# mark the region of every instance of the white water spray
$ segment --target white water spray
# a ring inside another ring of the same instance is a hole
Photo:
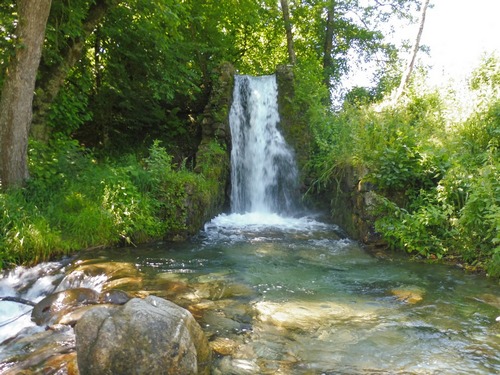
[[[43,263],[31,268],[18,267],[6,273],[0,274],[0,297],[10,296],[15,297],[20,297],[34,302],[38,302],[48,294],[54,291],[56,283],[60,280],[62,276],[59,272],[62,266],[56,262]],[[0,301],[0,343],[6,339],[15,336],[21,329],[35,325],[31,320],[31,313],[32,307],[15,302],[4,301]]]
[[[230,123],[232,138],[231,167],[231,181],[232,185],[231,200],[232,212],[240,214],[250,212],[286,214],[292,213],[296,199],[297,183],[297,169],[293,153],[280,132],[278,126],[280,120],[278,110],[276,77],[272,75],[259,77],[243,76],[235,76],[235,85],[232,106],[230,112]]]

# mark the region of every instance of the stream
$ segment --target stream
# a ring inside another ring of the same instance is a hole
[[[409,261],[404,255],[390,254],[374,256],[348,237],[334,224],[322,222],[312,216],[297,216],[298,176],[293,152],[280,133],[275,76],[235,76],[234,101],[229,116],[232,138],[231,163],[231,213],[218,215],[196,237],[181,243],[160,242],[137,247],[102,249],[80,252],[73,258],[38,265],[32,268],[20,267],[0,275],[0,296],[11,296],[38,302],[51,293],[89,287],[94,294],[118,289],[138,298],[153,295],[167,299],[189,310],[205,332],[214,353],[211,372],[215,375],[278,374],[297,375],[330,374],[500,374],[500,291],[498,281],[480,275],[467,273],[457,267]],[[5,375],[28,374],[76,374],[75,334],[68,324],[52,326],[48,329],[31,321],[31,306],[0,300],[0,373]]]
[[[18,268],[0,278],[0,292],[36,300],[56,290],[85,286],[99,290],[117,287],[135,296],[155,295],[169,299],[191,311],[205,332],[215,352],[212,374],[491,374],[500,372],[500,322],[495,321],[500,314],[500,295],[497,283],[480,275],[468,274],[455,267],[412,262],[396,255],[381,258],[370,255],[355,242],[346,238],[337,226],[317,221],[310,217],[286,218],[273,214],[232,214],[218,216],[206,225],[205,230],[192,240],[184,243],[157,243],[137,248],[119,248],[80,253],[77,258],[61,262],[44,263],[32,269]],[[41,330],[30,321],[29,314],[0,327],[1,340],[9,337],[24,327]],[[9,302],[0,302],[1,322],[7,322],[32,308]],[[12,348],[4,343],[0,347],[0,364],[12,360]]]

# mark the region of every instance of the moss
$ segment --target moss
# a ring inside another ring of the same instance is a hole
[[[311,148],[312,137],[305,114],[307,114],[296,101],[295,90],[295,79],[292,67],[282,65],[277,68],[276,74],[278,89],[278,104],[280,116],[280,126],[287,143],[292,147],[295,152],[300,174],[301,185],[305,185],[305,181],[307,177],[305,174],[307,161],[309,161]]]
[[[231,137],[229,125],[229,111],[232,100],[232,95],[234,84],[234,76],[236,72],[233,66],[227,62],[218,67],[218,78],[214,83],[209,101],[204,111],[202,122],[202,139],[197,151],[195,171],[200,178],[192,184],[186,187],[187,192],[185,204],[187,209],[185,235],[192,235],[202,228],[204,223],[222,211],[226,204],[226,191],[228,187],[230,178],[230,153]]]

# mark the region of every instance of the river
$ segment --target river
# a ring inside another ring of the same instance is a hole
[[[135,247],[100,249],[79,253],[76,257],[40,265],[29,269],[21,267],[0,276],[0,296],[18,296],[35,302],[55,291],[83,287],[101,291],[119,289],[138,297],[153,295],[169,299],[190,311],[204,330],[215,353],[212,371],[214,375],[273,374],[307,375],[315,374],[500,374],[500,292],[497,281],[450,266],[412,261],[399,254],[372,255],[346,236],[335,224],[322,222],[313,216],[300,215],[296,205],[297,171],[291,151],[279,132],[275,80],[273,76],[256,78],[236,76],[235,99],[230,115],[233,139],[231,213],[217,216],[193,239],[180,243],[161,242]],[[47,358],[56,347],[35,348],[30,339],[44,331],[46,327],[37,327],[30,319],[31,307],[0,300],[0,372],[49,373],[66,374],[65,356],[74,354],[74,339],[65,334],[57,372],[47,371]],[[26,338],[16,343],[15,336]]]
[[[192,312],[219,353],[213,365],[213,374],[490,374],[500,372],[500,322],[495,320],[500,314],[500,295],[496,281],[449,266],[413,262],[396,255],[381,258],[370,255],[355,242],[345,237],[335,225],[321,223],[310,217],[284,218],[277,215],[251,215],[231,214],[217,217],[194,239],[185,243],[157,243],[137,248],[106,249],[83,253],[69,262],[42,264],[31,270],[19,269],[0,279],[0,289],[5,292],[9,284],[23,291],[17,295],[35,299],[57,289],[85,286],[100,290],[111,283],[134,295],[154,294],[174,301]],[[1,328],[4,338],[23,326],[32,325],[28,316]],[[3,320],[14,318],[19,307],[9,302],[1,302]],[[34,275],[38,269],[45,274],[23,284],[20,275]],[[8,304],[15,311],[5,311]]]

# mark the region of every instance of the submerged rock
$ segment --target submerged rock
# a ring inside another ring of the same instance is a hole
[[[257,319],[263,323],[269,324],[280,328],[292,330],[296,329],[305,331],[319,328],[331,321],[338,321],[347,320],[351,321],[356,320],[361,321],[374,319],[377,315],[376,307],[364,306],[350,306],[345,304],[330,302],[312,302],[302,301],[278,303],[264,301],[253,304],[256,312]]]
[[[414,287],[410,286],[410,287],[395,288],[390,291],[392,295],[396,297],[400,301],[409,304],[415,304],[423,300],[424,290],[418,287]]]
[[[130,296],[125,292],[121,290],[113,289],[114,290],[109,290],[101,293],[99,297],[99,301],[103,303],[107,303],[115,305],[122,305],[129,301],[130,300]]]
[[[48,325],[61,324],[74,325],[79,318],[88,310],[97,304],[124,305],[130,298],[126,292],[119,290],[112,290],[101,293],[89,288],[74,288],[54,293],[46,297],[33,307],[31,318],[37,325]]]
[[[66,290],[49,295],[36,304],[32,311],[31,319],[38,325],[48,325],[55,324],[61,317],[82,306],[86,305],[99,303],[100,294],[94,290],[87,288],[76,288]]]
[[[475,298],[477,300],[499,309],[500,309],[500,296],[498,296],[488,293],[484,293]]]
[[[211,351],[206,338],[201,328],[188,311],[166,300],[152,296],[143,299],[134,298],[124,305],[111,310],[97,307],[83,316],[75,326],[78,365],[81,375],[106,374],[210,374]]]
[[[142,275],[137,269],[133,263],[123,262],[101,262],[94,260],[79,261],[74,264],[68,273],[57,287],[56,291],[60,291],[84,287],[100,291],[115,289],[136,290],[141,287],[143,282]]]
[[[239,344],[235,341],[229,338],[223,337],[219,337],[210,342],[210,345],[213,351],[221,355],[225,356],[234,354],[238,348]]]
[[[261,371],[255,360],[245,359],[233,359],[230,357],[225,357],[220,361],[219,368],[214,371],[215,375],[235,374],[242,375],[252,375],[261,373]]]
[[[74,351],[75,341],[74,330],[70,326],[59,325],[53,329],[41,331],[42,327],[30,327],[21,332],[4,346],[0,352],[0,373],[4,375],[35,374],[78,374],[76,367],[76,356]]]

